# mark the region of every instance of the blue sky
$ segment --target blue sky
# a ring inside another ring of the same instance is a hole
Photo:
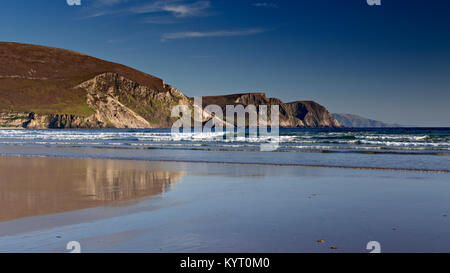
[[[331,112],[352,113],[375,119],[409,125],[428,126],[450,126],[450,0],[381,0],[381,6],[370,6],[363,0],[165,0],[81,0],[81,6],[69,6],[65,0],[2,0],[0,11],[0,40],[46,45],[75,50],[100,58],[125,64],[161,78],[189,96],[211,95],[244,92],[266,92],[269,96],[278,97],[285,101],[314,100],[326,106]]]

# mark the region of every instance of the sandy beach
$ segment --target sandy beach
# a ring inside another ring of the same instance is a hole
[[[70,241],[79,241],[83,252],[150,252],[154,253],[179,252],[370,252],[366,248],[368,241],[379,241],[383,252],[448,252],[450,248],[450,208],[445,190],[449,185],[449,173],[402,171],[322,168],[311,167],[175,162],[154,162],[130,160],[81,159],[41,157],[21,157],[1,156],[0,164],[0,252],[68,252],[65,245]]]

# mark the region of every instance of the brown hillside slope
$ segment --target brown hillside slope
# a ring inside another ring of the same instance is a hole
[[[0,42],[0,92],[1,96],[0,105],[0,110],[25,111],[32,111],[40,113],[58,113],[86,115],[90,113],[85,100],[85,91],[72,88],[92,78],[98,75],[107,72],[117,73],[138,83],[157,91],[164,91],[164,82],[160,79],[119,64],[112,63],[72,51],[48,47],[14,43],[8,43]]]
[[[170,127],[172,121],[167,110],[171,105],[189,103],[185,96],[172,87],[164,84],[163,80],[120,64],[105,61],[72,51],[42,46],[0,42],[0,111],[4,121],[0,126],[6,127],[11,124],[18,127],[39,128],[72,128],[135,127],[139,128],[154,127]],[[15,116],[10,113],[22,113]]]

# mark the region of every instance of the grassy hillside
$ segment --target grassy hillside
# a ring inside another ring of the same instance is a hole
[[[122,65],[105,61],[72,51],[48,47],[13,43],[0,42],[0,111],[17,112],[33,112],[45,114],[71,114],[81,116],[88,116],[94,112],[87,104],[85,90],[73,88],[81,83],[105,72],[112,72],[117,73],[137,83],[148,87],[156,91],[164,91],[164,85],[163,80]]]

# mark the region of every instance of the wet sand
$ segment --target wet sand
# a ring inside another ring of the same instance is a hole
[[[207,163],[155,162],[124,160],[78,159],[35,157],[0,157],[0,252],[69,252],[64,248],[70,240],[80,241],[83,252],[351,252],[368,252],[365,245],[370,241],[379,241],[383,252],[450,252],[450,204],[448,200],[449,174],[443,173],[382,170],[343,169],[290,166],[248,165]]]
[[[172,185],[178,182],[185,173],[164,170],[160,164],[149,164],[145,162],[83,159],[71,159],[28,157],[0,157],[0,217],[0,222],[20,218],[76,210],[105,205],[126,204],[118,201],[129,201],[144,197],[152,196],[166,192]]]

